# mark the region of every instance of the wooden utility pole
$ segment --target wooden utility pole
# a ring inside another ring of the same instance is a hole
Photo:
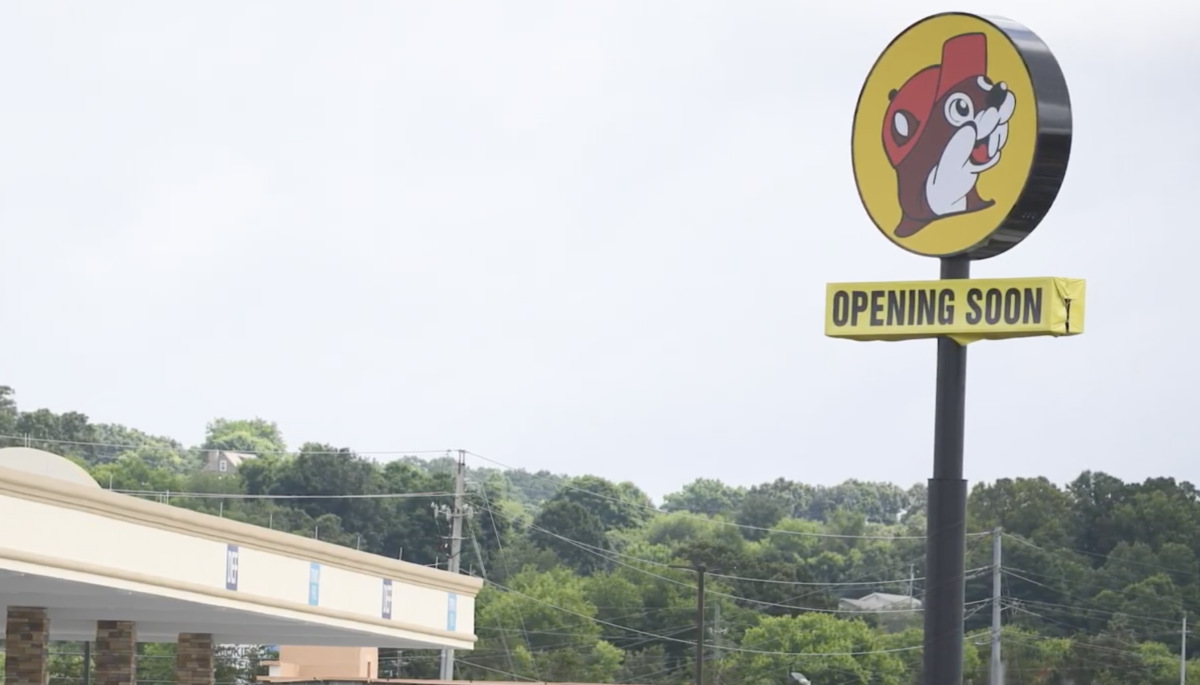
[[[673,565],[669,567],[697,572],[697,614],[696,618],[697,628],[695,679],[695,685],[704,685],[704,669],[706,620],[705,601],[705,581],[708,570],[704,563],[694,566],[679,566]]]
[[[463,520],[468,514],[465,502],[466,482],[465,450],[459,450],[455,479],[455,489],[453,510],[448,514],[451,521],[450,555],[448,562],[448,571],[457,575],[460,570],[461,552],[463,536],[462,531]],[[455,649],[443,649],[442,653],[440,671],[440,679],[444,681],[454,680]]]
[[[992,607],[990,677],[990,685],[1003,685],[1003,666],[1001,656],[1001,628],[1002,608],[1001,604],[1002,572],[1002,530],[998,527],[993,530]]]

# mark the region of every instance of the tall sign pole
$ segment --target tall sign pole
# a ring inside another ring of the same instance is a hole
[[[927,485],[926,596],[924,607],[926,685],[933,684],[957,685],[962,682],[963,670],[961,653],[964,634],[965,579],[964,575],[967,483],[963,476],[964,456],[967,346],[945,336],[937,338],[937,352],[933,460],[933,474]],[[941,259],[941,279],[969,279],[970,260],[964,256]],[[946,658],[945,652],[958,651],[958,659]]]
[[[1072,113],[1065,78],[1049,48],[1030,30],[1010,20],[949,12],[925,18],[906,29],[881,53],[863,85],[855,114],[852,141],[854,173],[862,205],[879,231],[891,242],[909,253],[940,259],[940,280],[891,283],[844,283],[827,285],[826,336],[865,341],[938,340],[932,475],[928,483],[923,685],[961,685],[963,675],[964,570],[967,486],[964,474],[967,345],[976,341],[1037,336],[1068,336],[1083,333],[1085,282],[1062,277],[970,280],[970,262],[1003,254],[1033,232],[1054,203],[1064,178],[1071,149]]]

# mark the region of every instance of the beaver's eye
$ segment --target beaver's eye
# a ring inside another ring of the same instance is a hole
[[[945,109],[945,114],[947,121],[955,127],[959,127],[972,120],[974,114],[972,101],[966,94],[960,93],[954,93],[946,100]]]
[[[894,143],[898,146],[903,146],[909,143],[909,142],[919,126],[919,123],[913,114],[905,110],[898,110],[892,118],[891,133]]]

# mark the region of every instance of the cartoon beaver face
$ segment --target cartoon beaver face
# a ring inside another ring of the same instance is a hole
[[[1008,126],[1016,105],[1016,98],[1004,82],[995,83],[986,74],[987,44],[984,34],[965,34],[949,39],[943,46],[942,63],[922,70],[909,79],[900,89],[891,93],[883,131],[884,148],[897,175],[899,202],[903,217],[893,233],[898,237],[909,237],[939,218],[982,210],[993,205],[995,201],[981,199],[976,189],[978,175],[997,165],[1008,136]]]

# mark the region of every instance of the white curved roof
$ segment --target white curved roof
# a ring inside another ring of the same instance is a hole
[[[46,451],[25,447],[0,448],[0,467],[52,478],[87,487],[101,488],[84,468],[64,457]]]

